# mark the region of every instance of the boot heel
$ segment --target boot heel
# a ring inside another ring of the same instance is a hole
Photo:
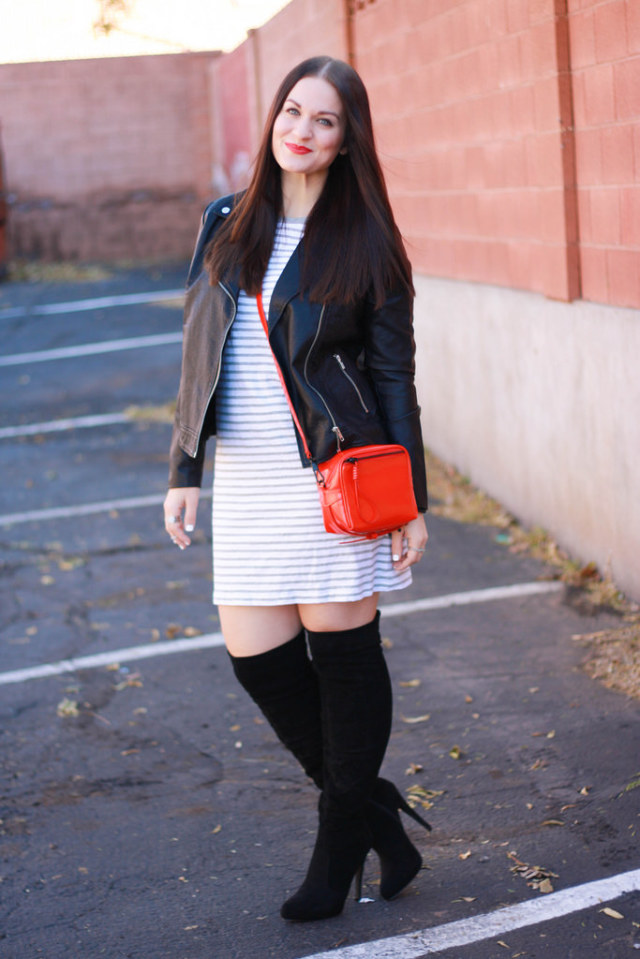
[[[406,801],[394,783],[381,777],[377,779],[372,797],[374,801],[383,806],[398,818],[397,810],[401,810],[421,825],[428,831],[432,830],[430,824],[419,815]]]
[[[431,825],[425,820],[398,794],[399,803],[398,807],[415,821],[422,825],[427,831],[432,831]]]

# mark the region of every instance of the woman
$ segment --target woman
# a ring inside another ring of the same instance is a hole
[[[214,598],[234,672],[281,739],[321,790],[318,834],[307,875],[300,889],[280,909],[284,919],[321,919],[338,914],[370,848],[381,860],[381,894],[388,899],[398,894],[418,872],[422,860],[400,824],[400,808],[425,824],[407,805],[394,785],[378,776],[391,728],[391,688],[379,634],[378,593],[410,584],[410,567],[420,559],[428,539],[423,514],[427,507],[424,456],[414,384],[411,269],[391,211],[375,148],[367,94],[357,73],[344,62],[318,56],[300,64],[288,74],[274,98],[249,189],[242,195],[217,201],[206,209],[188,277],[182,372],[171,452],[170,488],[164,504],[166,531],[183,550],[195,525],[206,437],[217,434],[213,508]],[[324,531],[313,470],[294,428],[274,356],[315,462],[323,462],[341,448],[384,442],[400,443],[409,450],[419,516],[389,538],[351,542]],[[259,318],[256,299],[261,292],[268,321],[268,342]]]

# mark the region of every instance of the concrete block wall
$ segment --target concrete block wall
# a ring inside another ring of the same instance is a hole
[[[325,54],[342,59],[347,58],[346,41],[345,8],[344,0],[293,0],[257,32],[258,64],[257,74],[261,90],[260,115],[263,122],[279,84],[288,71],[299,62],[308,57]]]
[[[582,290],[585,299],[622,306],[640,307],[640,3],[631,0],[568,0],[576,149]]]
[[[0,65],[0,115],[2,119],[7,185],[11,198],[9,235],[12,255],[62,259],[181,256],[189,254],[198,213],[211,190],[211,114],[206,70],[215,54],[195,54]]]
[[[415,268],[428,274],[537,291],[558,299],[571,299],[579,292],[575,225],[566,191],[562,118],[568,107],[560,79],[567,72],[566,47],[558,33],[553,0],[468,0],[464,2],[425,3],[420,0],[378,0],[357,13],[355,30],[358,67],[370,90],[380,148],[387,168],[395,209],[408,242]]]

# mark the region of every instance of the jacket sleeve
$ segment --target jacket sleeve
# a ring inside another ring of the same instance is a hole
[[[411,460],[414,491],[419,512],[425,512],[428,506],[424,447],[414,378],[415,370],[415,344],[412,319],[412,296],[408,290],[401,288],[390,293],[382,307],[376,309],[371,301],[367,301],[367,315],[365,321],[365,364],[373,383],[390,441],[402,445],[408,450]]]
[[[215,428],[212,410],[208,409],[195,456],[190,456],[180,445],[181,421],[181,397],[183,389],[189,389],[189,384],[185,379],[183,370],[177,399],[169,457],[169,488],[201,486],[205,457],[206,440],[213,434]],[[235,198],[228,196],[213,202],[206,207],[202,216],[187,279],[187,289],[191,286],[203,267],[204,252],[221,208],[232,204]]]

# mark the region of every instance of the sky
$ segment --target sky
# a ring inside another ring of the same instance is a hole
[[[120,27],[106,36],[96,34],[92,26],[100,16],[99,0],[0,0],[0,63],[180,52],[191,50],[231,50],[244,40],[247,29],[260,26],[286,4],[289,0],[126,0],[131,12],[116,19]]]

